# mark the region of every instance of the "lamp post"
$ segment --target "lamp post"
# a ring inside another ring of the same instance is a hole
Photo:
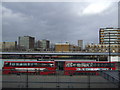
[[[111,52],[110,49],[111,51],[110,46],[111,46],[110,43],[111,45],[110,40],[110,32],[108,33],[109,37],[109,62],[111,62]]]
[[[27,72],[26,83],[26,90],[28,90],[28,70],[27,68]]]

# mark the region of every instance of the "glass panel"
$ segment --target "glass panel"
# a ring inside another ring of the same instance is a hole
[[[72,63],[68,63],[67,62],[66,67],[72,67]]]
[[[27,63],[23,63],[23,66],[27,66]]]
[[[23,64],[21,62],[19,66],[23,66]]]
[[[19,63],[16,63],[16,66],[19,66]]]
[[[96,63],[93,63],[93,67],[96,67]]]
[[[14,65],[15,67],[15,63],[11,63],[13,67]]]
[[[34,63],[34,67],[37,67],[38,64],[36,63]]]
[[[49,67],[54,67],[54,64],[52,63],[48,64],[51,66]]]
[[[34,63],[30,63],[30,66],[33,67],[34,65]]]
[[[30,63],[28,63],[28,67],[30,67]]]
[[[10,66],[10,63],[6,62],[8,63],[5,63],[5,66]]]
[[[81,67],[81,64],[79,63],[78,62],[77,67]]]

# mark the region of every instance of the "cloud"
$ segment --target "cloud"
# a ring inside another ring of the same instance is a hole
[[[112,2],[100,2],[96,1],[98,2],[93,2],[88,5],[83,11],[83,14],[97,14],[101,13],[107,9],[111,6]]]
[[[25,21],[28,20],[28,16],[25,15],[21,13],[14,13],[11,9],[9,9],[3,6],[2,8],[2,18],[3,18],[3,24],[9,23],[9,21],[12,21],[12,22],[24,22]],[[9,21],[8,20],[9,20]]]
[[[83,10],[84,12],[88,7],[88,11],[92,9],[89,8],[92,4],[94,7],[95,3],[86,2],[72,3],[62,3],[50,2],[52,3],[46,2],[47,3],[42,2],[36,3],[35,2],[31,3],[27,2],[22,3],[18,3],[12,2],[14,3],[3,3],[3,18],[2,16],[3,21],[2,26],[3,24],[3,40],[6,41],[13,41],[17,40],[18,36],[22,36],[27,35],[33,36],[37,39],[35,40],[44,39],[48,39],[52,42],[54,43],[63,41],[64,42],[69,41],[74,44],[78,42],[76,41],[83,38],[84,42],[93,42],[98,43],[98,32],[100,27],[107,27],[111,26],[116,27],[117,25],[117,3],[110,3],[105,7],[103,9],[99,9],[99,12],[96,11],[92,12],[92,14],[89,12],[83,14]],[[99,8],[101,6],[101,2],[99,6],[98,4]]]

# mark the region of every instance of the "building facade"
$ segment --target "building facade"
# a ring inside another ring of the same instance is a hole
[[[16,41],[14,42],[0,42],[0,50],[3,51],[12,51],[17,50],[17,42]]]
[[[36,43],[36,50],[43,51],[49,51],[50,47],[50,41],[45,39],[41,40],[38,40]]]
[[[47,51],[50,47],[50,41],[45,39],[44,39],[42,40],[41,41],[41,46],[44,50],[47,49]]]
[[[118,45],[120,44],[120,28],[100,28],[99,35],[99,44],[105,44]]]
[[[35,50],[40,51],[42,47],[41,46],[41,41],[39,39],[37,42],[36,40],[35,46]]]
[[[79,46],[82,51],[83,49],[83,40],[78,40],[78,46]]]
[[[120,45],[120,28],[100,28],[99,35],[99,44],[103,45],[101,46],[111,47],[109,48],[110,50],[109,51],[113,50],[114,51],[113,47],[114,48],[116,48],[115,52],[120,52],[120,47],[119,49]]]
[[[109,46],[107,43],[107,45],[105,44],[88,44],[85,46],[86,52],[109,52],[110,49],[111,54],[112,53],[116,53],[119,52],[120,45],[111,45],[110,48],[109,50]]]
[[[75,45],[71,45],[71,44],[67,42],[65,43],[56,43],[55,46],[55,51],[58,52],[66,52],[77,51],[81,50],[79,49],[81,48]]]
[[[28,49],[33,50],[34,48],[35,38],[30,36],[23,36],[18,38],[20,39],[18,40],[19,44],[19,48],[23,48],[27,50],[30,50]]]

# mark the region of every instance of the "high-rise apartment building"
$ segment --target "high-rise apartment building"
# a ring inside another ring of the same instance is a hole
[[[43,49],[47,49],[50,48],[50,41],[45,39],[41,40],[41,46]]]
[[[36,50],[44,51],[48,51],[50,48],[50,41],[45,39],[41,40],[36,41],[35,46]]]
[[[18,40],[20,48],[30,49],[34,49],[35,38],[30,36],[23,36],[18,38],[20,39]]]
[[[35,46],[35,47],[37,50],[41,50],[42,46],[41,48],[41,41],[40,40],[36,41]]]
[[[83,40],[78,40],[78,47],[82,48],[81,49],[82,51],[83,47]]]
[[[114,45],[119,45],[120,43],[120,28],[100,28],[99,35],[99,43],[102,44],[107,44],[105,45],[109,44]]]

